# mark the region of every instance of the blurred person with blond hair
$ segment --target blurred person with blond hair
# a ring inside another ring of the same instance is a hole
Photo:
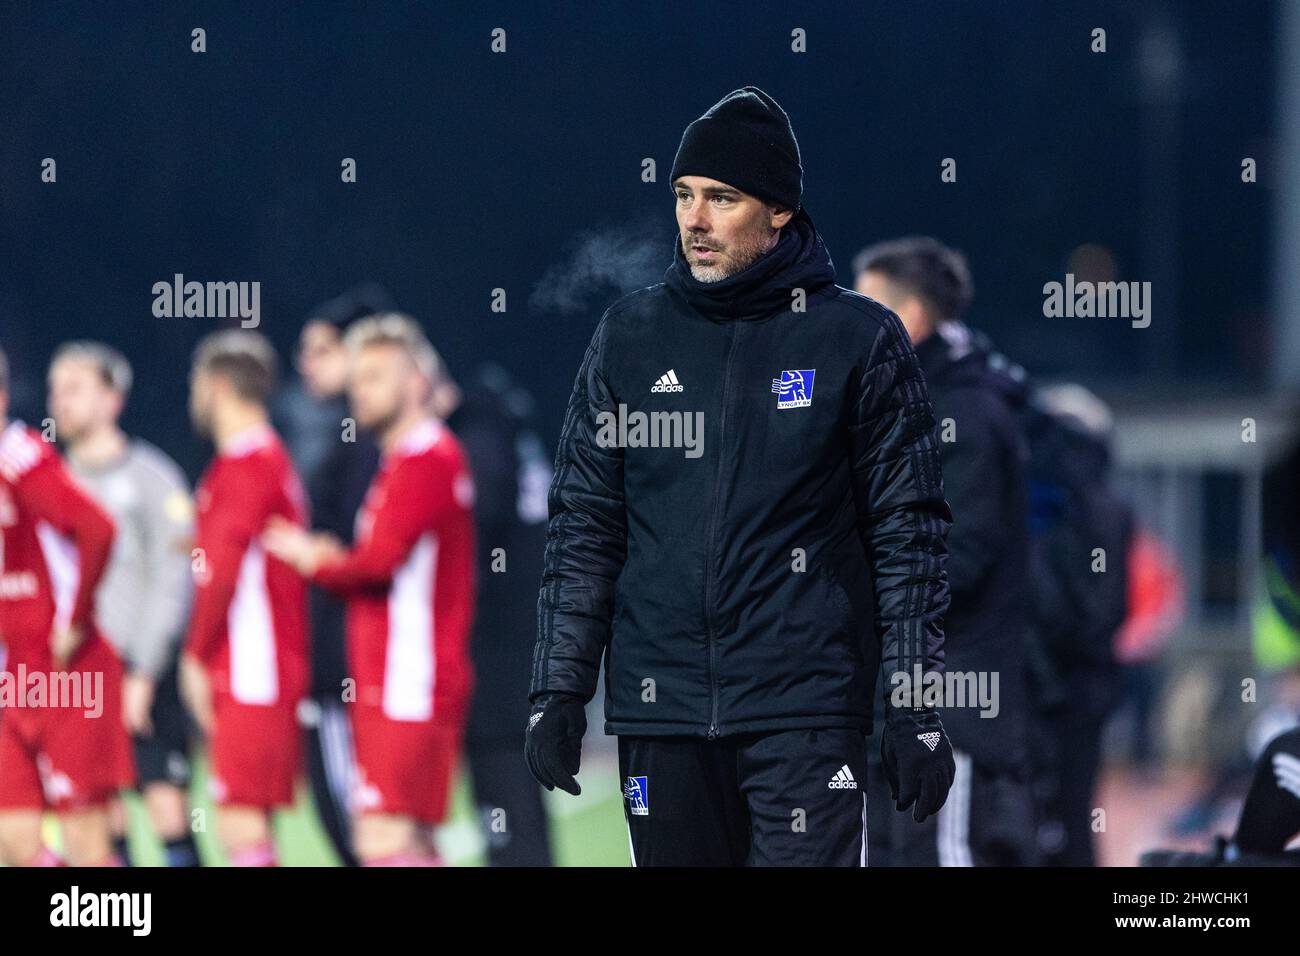
[[[350,357],[344,338],[347,327],[357,320],[394,309],[390,295],[377,283],[362,283],[311,309],[300,332],[295,357],[296,380],[280,390],[272,407],[272,419],[304,481],[310,505],[311,527],[351,544],[355,521],[381,457],[372,435],[357,429],[348,409],[347,388]],[[314,585],[309,594],[311,633],[311,698],[303,712],[307,777],[312,791],[314,809],[338,856],[345,865],[356,865],[350,825],[349,794],[352,788],[352,739],[342,690],[348,677],[345,643],[345,608],[340,596]]]
[[[347,603],[348,659],[356,692],[349,705],[357,765],[353,797],[354,850],[365,866],[442,865],[432,829],[446,817],[453,775],[459,756],[472,682],[468,645],[475,598],[473,484],[461,445],[433,411],[446,401],[448,387],[441,360],[417,325],[405,315],[383,314],[360,320],[349,329],[345,340],[352,355],[349,383],[351,410],[359,426],[375,435],[384,457],[358,518],[356,543],[349,550],[329,534],[312,534],[286,521],[272,521],[262,537],[268,552],[291,564],[302,576],[343,596]]]

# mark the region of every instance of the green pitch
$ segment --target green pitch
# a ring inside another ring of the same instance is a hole
[[[551,813],[552,843],[558,866],[627,866],[629,862],[627,834],[617,773],[612,764],[586,767],[580,777],[584,792],[578,799],[557,791],[546,795]],[[310,794],[302,787],[295,809],[280,814],[276,823],[277,844],[281,851],[281,866],[335,866],[339,863],[312,809]],[[482,842],[467,780],[463,777],[457,782],[452,816],[438,838],[444,854],[454,865],[483,865]],[[224,865],[224,859],[216,842],[215,820],[207,788],[206,762],[201,756],[196,760],[192,792],[196,836],[203,859],[209,865]],[[134,794],[127,796],[131,851],[138,866],[162,866],[163,850],[149,828],[142,803]]]

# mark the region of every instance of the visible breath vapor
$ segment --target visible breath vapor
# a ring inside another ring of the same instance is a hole
[[[672,241],[661,222],[647,221],[580,234],[564,261],[550,267],[534,288],[529,299],[530,310],[551,313],[572,314],[607,304],[612,295],[621,295],[660,281],[671,260],[673,250]]]

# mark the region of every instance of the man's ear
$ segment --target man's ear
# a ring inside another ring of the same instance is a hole
[[[770,225],[774,230],[783,228],[792,218],[795,212],[793,209],[782,209],[778,207],[769,207]]]

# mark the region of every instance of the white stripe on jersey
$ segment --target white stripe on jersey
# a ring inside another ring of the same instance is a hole
[[[437,566],[438,536],[427,531],[418,541],[394,576],[388,599],[388,629],[383,694],[383,711],[389,718],[397,720],[422,721],[432,719],[435,682],[434,584]]]
[[[229,639],[231,692],[234,699],[244,704],[267,705],[278,702],[278,672],[273,621],[266,579],[266,556],[260,545],[252,542],[242,559],[236,588],[227,616]]]
[[[38,521],[35,527],[49,577],[55,606],[54,625],[61,630],[70,624],[81,578],[79,558],[75,543],[45,521]]]

